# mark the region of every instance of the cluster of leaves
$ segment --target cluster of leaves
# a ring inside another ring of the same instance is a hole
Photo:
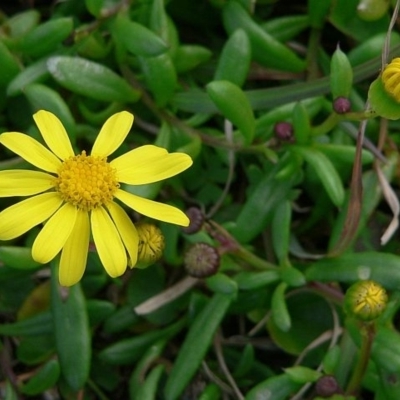
[[[398,122],[383,123],[377,118],[370,118],[365,130],[367,148],[357,154],[355,137],[361,120],[376,116],[365,111],[369,85],[381,69],[381,57],[394,5],[384,0],[323,0],[295,1],[205,0],[193,2],[182,0],[70,0],[23,10],[13,2],[0,16],[0,131],[21,131],[40,139],[30,115],[42,108],[60,117],[77,149],[89,148],[99,128],[110,115],[123,109],[135,113],[135,126],[121,150],[147,143],[190,154],[195,162],[189,171],[163,184],[145,185],[134,190],[149,198],[161,198],[180,207],[197,206],[207,217],[202,229],[191,235],[172,225],[159,224],[167,240],[163,259],[146,269],[133,269],[117,280],[107,277],[95,252],[91,252],[83,281],[66,292],[58,286],[56,265],[42,266],[32,260],[29,249],[38,229],[13,242],[0,243],[0,300],[2,347],[1,397],[9,399],[42,395],[48,398],[127,399],[296,399],[333,395],[335,399],[351,399],[359,393],[373,393],[376,399],[398,400],[400,393],[400,335],[395,327],[400,298],[400,254],[396,236],[381,247],[379,236],[392,219],[381,195],[398,176],[396,151]],[[359,323],[343,314],[343,294],[348,286],[362,278],[377,281],[390,293],[388,306],[375,327],[373,345],[365,348]],[[199,242],[215,247],[221,256],[218,273],[208,278],[188,278],[184,263],[185,250]],[[31,168],[3,148],[0,152],[0,169]],[[351,102],[351,111],[340,114],[332,110],[332,102],[342,96]],[[392,55],[400,52],[400,34],[391,33]],[[364,367],[357,362],[357,353],[372,354]],[[332,390],[322,382],[331,376],[338,385]],[[275,135],[281,122],[286,122],[284,135]],[[385,134],[389,145],[374,147]],[[13,199],[2,200],[1,210],[11,204]],[[361,181],[365,196],[356,190]]]

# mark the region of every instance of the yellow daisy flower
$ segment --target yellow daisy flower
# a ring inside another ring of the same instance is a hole
[[[124,273],[128,264],[134,266],[137,260],[138,248],[138,235],[134,225],[122,207],[116,203],[116,199],[138,212],[152,218],[187,227],[190,221],[183,212],[174,207],[137,196],[121,189],[119,184],[140,185],[160,181],[178,174],[191,166],[192,160],[188,155],[181,153],[168,153],[165,149],[152,145],[141,146],[110,161],[106,160],[124,141],[133,123],[133,115],[124,111],[111,116],[102,127],[95,141],[90,156],[85,152],[75,155],[68,136],[60,120],[50,112],[42,110],[32,116],[48,148],[29,136],[18,132],[7,132],[0,135],[0,143],[36,167],[44,171],[18,170],[0,171],[0,197],[23,196],[33,196],[3,210],[0,214],[0,240],[8,240],[18,237],[40,223],[46,222],[33,243],[32,256],[39,263],[48,263],[61,251],[59,279],[62,286],[71,286],[81,279],[86,265],[89,241],[91,233],[102,264],[111,277],[117,277]]]

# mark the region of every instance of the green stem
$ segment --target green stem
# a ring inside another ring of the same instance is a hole
[[[256,269],[261,270],[269,270],[275,269],[279,268],[275,265],[257,256],[243,247],[241,245],[238,249],[233,252],[233,254],[242,260]]]
[[[319,125],[314,127],[311,132],[313,136],[321,136],[329,132],[339,123],[340,119],[339,115],[337,113],[333,112]]]
[[[319,73],[317,60],[317,56],[320,45],[321,29],[313,28],[310,33],[308,44],[307,59],[307,71],[308,69],[307,77],[307,81],[311,81],[318,78]]]
[[[369,360],[372,347],[373,340],[375,335],[375,323],[363,323],[362,336],[362,340],[359,357],[355,368],[352,376],[347,386],[346,393],[352,395],[356,395],[360,388],[363,376],[364,376]]]

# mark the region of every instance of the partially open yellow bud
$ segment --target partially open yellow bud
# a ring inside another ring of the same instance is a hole
[[[153,264],[161,258],[165,245],[164,237],[160,229],[154,225],[149,223],[141,223],[136,226],[139,238],[138,253],[138,261],[135,267],[138,268],[145,268]]]
[[[395,58],[385,67],[382,73],[381,77],[384,88],[396,101],[400,103],[400,58]]]
[[[377,283],[371,280],[363,280],[365,281],[360,281],[352,285],[347,291],[345,297],[345,309],[347,313],[363,321],[372,321],[381,315],[386,306],[388,299],[385,289]]]

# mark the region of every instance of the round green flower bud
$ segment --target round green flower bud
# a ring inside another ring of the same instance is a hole
[[[347,313],[363,321],[371,321],[379,317],[385,309],[388,299],[385,289],[377,283],[371,280],[367,280],[363,281],[360,281],[352,285],[347,291],[345,297],[345,302],[344,306]]]
[[[160,229],[154,225],[149,223],[141,223],[136,225],[137,230],[139,238],[138,251],[138,259],[137,263],[134,267],[141,268],[145,268],[153,264],[161,258],[165,245],[165,240],[163,235]]]

